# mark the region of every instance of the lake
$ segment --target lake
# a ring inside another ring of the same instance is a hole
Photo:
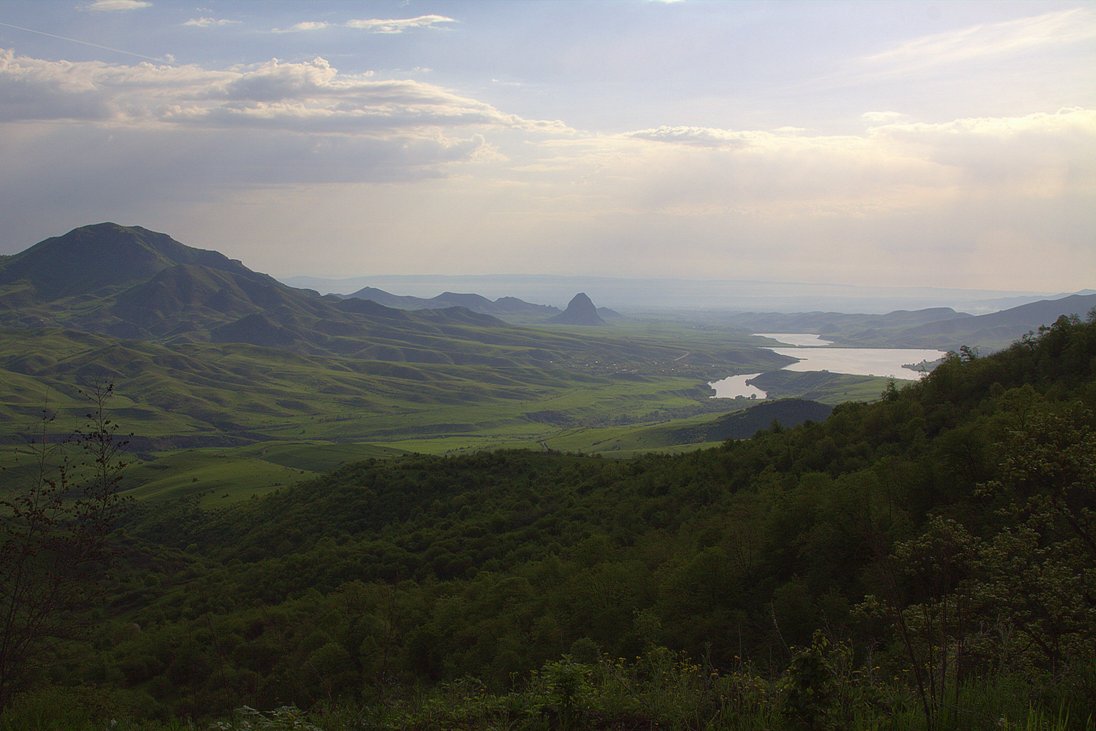
[[[781,369],[796,372],[825,371],[842,374],[878,376],[903,380],[919,380],[925,373],[902,367],[907,364],[931,363],[945,356],[946,352],[930,349],[894,348],[854,348],[826,347],[832,344],[816,335],[803,333],[755,333],[796,347],[769,347],[773,352],[800,360]],[[729,377],[708,384],[715,392],[714,398],[734,398],[738,397],[764,399],[768,395],[763,391],[745,382],[760,375],[756,373]]]
[[[738,397],[762,399],[767,397],[767,392],[746,383],[747,380],[757,377],[759,373],[728,377],[708,384],[716,393],[710,398],[734,398]]]
[[[754,333],[753,335],[772,339],[787,345],[802,347],[822,347],[834,344],[832,341],[824,340],[819,336],[814,334],[798,333]]]

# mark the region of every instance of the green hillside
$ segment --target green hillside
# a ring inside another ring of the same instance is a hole
[[[753,345],[748,335],[724,330],[692,331],[633,323],[593,337],[583,328],[517,327],[461,307],[406,312],[361,299],[342,299],[288,287],[219,254],[190,247],[147,229],[100,223],[40,243],[4,261],[0,281],[0,417],[9,425],[0,442],[15,444],[45,406],[71,424],[79,414],[76,388],[111,381],[117,388],[121,412],[140,454],[190,447],[238,447],[269,440],[367,444],[434,452],[505,446],[537,446],[564,430],[643,427],[676,418],[724,412],[737,405],[713,402],[704,383],[729,371],[778,368],[789,360]],[[259,480],[249,482],[274,487],[279,479]],[[476,297],[448,297],[473,304]]]
[[[24,281],[32,287],[37,297],[43,300],[52,300],[95,292],[103,289],[118,288],[147,279],[166,269],[179,265],[194,265],[234,273],[248,272],[239,262],[231,260],[217,252],[197,249],[183,245],[166,235],[135,226],[127,227],[109,222],[76,229],[63,236],[47,239],[24,251],[0,261],[0,286]]]
[[[826,419],[683,455],[613,460],[540,451],[501,451],[454,457],[410,456],[348,464],[325,476],[223,509],[203,508],[197,498],[139,502],[116,536],[118,554],[90,637],[48,646],[0,728],[18,728],[32,718],[86,719],[229,718],[273,728],[290,728],[294,718],[321,728],[632,728],[1091,729],[1096,713],[1092,658],[1096,656],[1096,322],[1061,319],[1043,332],[989,358],[950,358],[925,381],[887,392],[879,402],[842,404]]]

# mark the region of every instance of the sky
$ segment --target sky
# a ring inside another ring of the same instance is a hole
[[[807,2],[682,0],[309,2],[122,0],[0,0],[0,253],[12,253],[81,225],[108,221],[162,231],[189,245],[218,250],[272,276],[534,274],[713,279],[1066,292],[1096,286],[1096,4],[1090,0],[1021,2]]]

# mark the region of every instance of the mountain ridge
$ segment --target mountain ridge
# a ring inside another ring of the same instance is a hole
[[[292,288],[216,251],[193,248],[166,235],[139,227],[102,223],[81,227],[34,245],[2,262],[0,269],[0,315],[5,326],[28,327],[62,326],[134,340],[202,340],[287,348],[300,352],[349,354],[372,351],[376,340],[400,340],[402,355],[414,354],[420,345],[450,336],[459,341],[469,339],[466,328],[489,329],[509,326],[490,315],[475,315],[458,306],[445,311],[449,314],[421,317],[383,307],[346,307],[338,297],[324,297],[313,291]]]
[[[136,226],[124,226],[109,222],[76,228],[61,236],[46,239],[0,263],[0,285],[23,281],[28,282],[42,299],[50,300],[87,293],[110,287],[121,287],[147,278],[171,266],[191,264],[237,273],[250,272],[240,261],[230,259],[219,252],[190,247],[174,240],[168,235]]]
[[[463,307],[475,313],[490,315],[498,317],[519,316],[548,318],[561,312],[557,307],[530,303],[515,297],[505,296],[492,301],[482,295],[471,293],[460,293],[447,291],[430,298],[425,298],[408,295],[397,295],[375,287],[367,286],[348,295],[337,295],[349,299],[365,299],[390,307],[407,310],[440,309],[455,307]]]
[[[526,372],[535,379],[545,377],[540,368],[565,369],[577,363],[608,371],[622,363],[671,361],[678,354],[676,348],[656,343],[636,343],[627,339],[593,340],[566,333],[527,328],[459,305],[413,311],[390,308],[369,300],[346,298],[291,287],[214,251],[196,249],[155,231],[106,223],[83,227],[34,245],[0,264],[0,328],[25,342],[63,332],[86,333],[120,339],[128,349],[140,343],[187,348],[235,343],[274,349],[299,356],[350,358],[370,369],[389,369],[380,363],[440,364],[462,368],[487,366]],[[468,393],[482,391],[481,381],[508,381],[480,371],[469,380]],[[92,263],[85,280],[77,266],[58,273],[58,263],[75,259]],[[411,381],[397,385],[401,394],[414,390]],[[34,362],[16,358],[18,368],[34,368]],[[519,300],[499,298],[502,306],[515,307]],[[474,294],[461,300],[473,304],[480,299]],[[753,354],[753,360],[770,358]]]
[[[900,310],[880,315],[861,315],[833,312],[781,313],[739,313],[725,317],[723,322],[756,332],[814,333],[841,346],[935,348],[954,351],[963,346],[989,351],[1003,349],[1025,333],[1052,323],[1060,316],[1084,316],[1096,306],[1096,295],[1070,295],[1065,297],[1028,303],[996,312],[980,315],[958,312],[950,308],[933,308],[912,311]]]

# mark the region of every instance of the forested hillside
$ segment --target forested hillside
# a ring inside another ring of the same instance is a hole
[[[0,729],[60,719],[59,724],[226,719],[221,727],[418,728],[920,728],[929,729],[1092,728],[1096,706],[1096,317],[1064,318],[993,356],[952,355],[924,381],[884,392],[879,402],[842,404],[823,422],[771,429],[708,451],[616,461],[568,454],[509,451],[450,458],[415,456],[353,464],[327,476],[220,512],[202,511],[197,501],[137,505],[113,537],[119,549],[100,605],[81,617],[95,632],[50,643],[27,669]]]

